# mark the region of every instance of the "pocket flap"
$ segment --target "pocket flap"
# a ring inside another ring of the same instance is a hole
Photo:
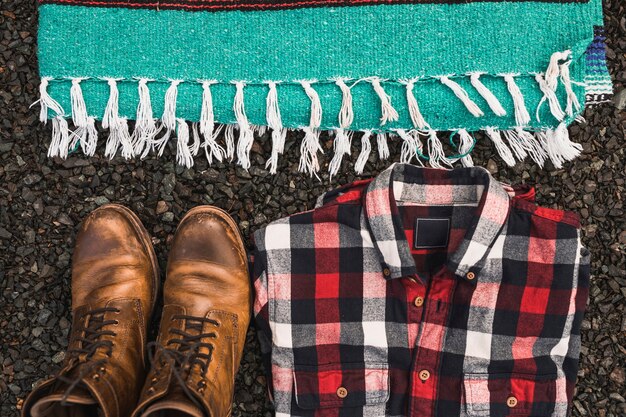
[[[530,415],[539,417],[551,415],[556,403],[556,385],[557,379],[556,375],[540,376],[525,374],[510,373],[506,374],[466,374],[464,378],[464,393],[467,414],[471,416],[510,415]]]
[[[294,372],[295,397],[297,405],[303,409],[312,409],[334,407],[358,407],[376,404],[385,403],[389,397],[389,380],[388,365],[383,363],[369,364],[342,363],[313,366],[296,365]]]

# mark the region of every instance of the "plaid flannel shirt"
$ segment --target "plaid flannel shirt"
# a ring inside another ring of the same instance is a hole
[[[578,217],[572,213],[535,206],[533,189],[515,189],[497,182],[483,168],[465,168],[446,171],[396,164],[371,181],[360,181],[321,196],[315,209],[278,220],[255,234],[255,317],[269,377],[269,390],[278,416],[417,416],[421,417],[488,416],[567,416],[576,380],[580,341],[579,330],[588,294],[589,252],[581,246]],[[433,238],[446,240],[434,247],[427,246]]]

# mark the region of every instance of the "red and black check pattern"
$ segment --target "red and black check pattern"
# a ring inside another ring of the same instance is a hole
[[[579,329],[587,298],[589,254],[580,244],[578,219],[574,214],[535,206],[533,189],[514,189],[496,182],[483,168],[466,168],[447,171],[396,164],[371,181],[361,181],[323,195],[314,210],[284,218],[255,233],[255,314],[277,416],[525,416],[567,416],[576,378],[580,342]],[[428,241],[415,226],[415,219],[445,219],[446,244],[431,248],[413,243]]]

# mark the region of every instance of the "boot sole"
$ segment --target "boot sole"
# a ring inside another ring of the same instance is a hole
[[[135,213],[126,207],[121,205],[112,203],[104,205],[95,210],[110,208],[122,213],[131,223],[141,241],[149,256],[153,271],[153,284],[151,298],[151,308],[150,315],[147,317],[148,321],[154,312],[158,293],[160,286],[160,270],[156,254],[148,231],[146,230],[141,221]]]

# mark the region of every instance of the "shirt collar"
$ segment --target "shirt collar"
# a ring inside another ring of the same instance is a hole
[[[448,269],[463,279],[471,270],[477,278],[488,251],[500,233],[508,217],[510,204],[510,198],[504,187],[489,174],[484,168],[476,167],[447,170],[422,168],[406,164],[394,164],[377,176],[369,185],[364,194],[365,217],[373,240],[389,273],[389,278],[396,278],[416,274],[416,267],[405,235],[396,200],[417,201],[428,204],[449,204],[453,202],[472,185],[476,186],[478,204],[475,217],[459,247],[448,259],[447,264]]]

